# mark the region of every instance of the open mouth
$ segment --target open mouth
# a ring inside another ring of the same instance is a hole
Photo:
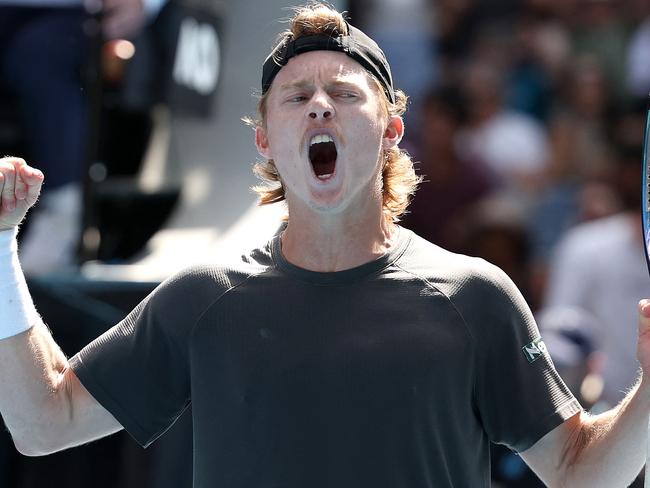
[[[322,134],[312,137],[310,142],[309,153],[309,157],[314,173],[318,179],[325,180],[331,177],[335,171],[337,155],[337,151],[336,146],[332,137],[326,134]]]

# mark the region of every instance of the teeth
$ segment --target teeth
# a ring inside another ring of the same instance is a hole
[[[325,180],[332,176],[331,172],[330,174],[326,174],[318,175],[317,176],[318,179]]]
[[[321,134],[314,136],[310,141],[310,146],[315,144],[329,142],[334,142],[333,138],[329,135],[325,134]]]

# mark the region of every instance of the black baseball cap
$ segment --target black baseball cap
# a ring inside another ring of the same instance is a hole
[[[289,34],[280,42],[266,59],[263,65],[262,80],[262,94],[267,93],[275,77],[282,68],[293,57],[303,53],[320,50],[342,52],[359,63],[378,80],[391,103],[395,103],[395,92],[390,67],[385,55],[376,42],[360,30],[346,22],[348,29],[348,35],[331,35],[323,34],[302,36],[294,40]]]

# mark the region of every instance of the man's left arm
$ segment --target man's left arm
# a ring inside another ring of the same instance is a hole
[[[585,413],[576,414],[535,443],[532,447],[521,453],[522,458],[549,487],[602,487],[606,488],[627,487],[636,477],[645,463],[648,434],[648,421],[650,413],[650,300],[642,300],[639,304],[639,334],[637,355],[643,371],[642,377],[618,406],[602,414],[593,416]]]

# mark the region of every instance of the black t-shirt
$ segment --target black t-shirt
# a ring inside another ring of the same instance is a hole
[[[70,363],[86,388],[144,447],[156,440],[192,402],[195,488],[352,488],[489,487],[489,440],[521,452],[581,408],[554,370],[530,312],[519,292],[501,271],[484,261],[447,252],[401,227],[395,247],[380,259],[349,270],[331,273],[311,272],[292,265],[282,257],[279,237],[233,264],[192,268],[164,282],[124,320],[73,357]]]

